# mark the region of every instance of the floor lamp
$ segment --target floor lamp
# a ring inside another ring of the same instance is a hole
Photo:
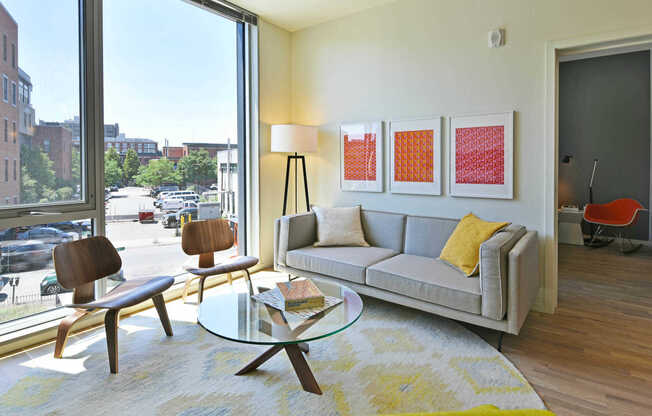
[[[310,210],[305,158],[301,153],[317,152],[317,127],[289,124],[271,126],[271,152],[295,153],[287,156],[283,210],[283,215],[286,215],[289,180],[291,165],[291,161],[294,161],[295,212],[298,212],[298,160],[302,162],[304,186],[306,203],[306,211]]]

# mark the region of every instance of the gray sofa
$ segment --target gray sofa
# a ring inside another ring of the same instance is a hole
[[[478,277],[466,277],[462,272],[438,259],[440,253],[459,220],[414,216],[378,211],[361,210],[361,217],[365,238],[372,247],[313,247],[317,234],[316,216],[312,212],[282,217],[275,221],[274,262],[275,269],[295,276],[328,278],[350,287],[361,294],[507,333],[518,334],[539,290],[538,241],[536,232],[527,230],[522,226],[512,224],[482,244],[480,251],[480,272]]]

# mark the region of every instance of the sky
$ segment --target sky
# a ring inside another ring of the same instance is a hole
[[[166,138],[172,146],[187,141],[237,141],[236,61],[236,26],[233,22],[180,0],[105,0],[103,14],[104,48],[104,119],[106,124],[118,123],[127,137],[151,138],[163,145]],[[0,0],[18,23],[18,61],[20,68],[29,74],[33,83],[32,104],[36,112],[36,120],[63,121],[79,114],[78,35],[78,13],[76,0]]]

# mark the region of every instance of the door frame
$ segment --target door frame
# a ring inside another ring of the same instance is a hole
[[[553,313],[557,307],[558,297],[558,203],[559,133],[558,129],[559,66],[560,58],[566,56],[606,53],[631,48],[639,48],[652,42],[652,25],[637,28],[560,40],[546,42],[545,73],[544,132],[545,141],[544,158],[545,162],[544,171],[544,279],[543,308],[545,312]]]

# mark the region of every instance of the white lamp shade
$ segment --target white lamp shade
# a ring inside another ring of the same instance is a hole
[[[284,124],[280,125],[271,125],[271,152],[302,153],[317,152],[318,132],[317,127],[311,126],[306,126],[290,124]]]

